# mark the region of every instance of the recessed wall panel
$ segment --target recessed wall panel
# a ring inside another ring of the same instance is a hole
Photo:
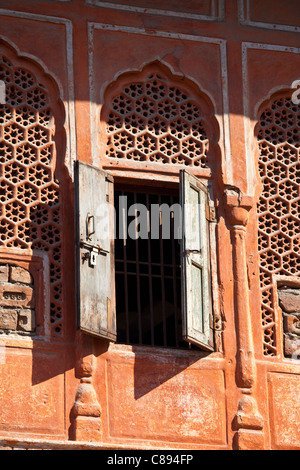
[[[300,419],[300,375],[279,373],[269,373],[268,380],[271,437],[273,449],[288,449],[293,450],[300,449],[300,429],[299,425]]]
[[[160,440],[168,442],[195,443],[218,445],[226,444],[225,392],[223,371],[217,370],[200,370],[194,367],[185,369],[179,365],[161,363],[138,359],[134,363],[111,360],[107,361],[107,372],[109,425],[111,437],[117,438],[148,439]]]

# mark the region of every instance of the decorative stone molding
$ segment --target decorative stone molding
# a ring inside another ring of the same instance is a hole
[[[236,379],[237,383],[240,388],[251,389],[256,379],[256,375],[250,311],[247,272],[246,245],[245,240],[247,224],[250,210],[253,204],[253,198],[242,195],[238,188],[231,187],[226,189],[225,194],[225,201],[227,216],[231,231],[234,281],[234,293],[237,335],[237,364]]]
[[[142,70],[122,73],[107,87],[104,96],[104,104],[101,110],[100,147],[101,160],[104,168],[116,169],[125,168],[136,168],[141,171],[146,168],[154,171],[178,174],[180,167],[189,167],[191,171],[198,173],[205,177],[209,177],[215,164],[215,155],[219,132],[219,127],[215,116],[213,104],[205,93],[195,87],[195,83],[186,77],[176,75],[164,64],[157,60],[144,66]]]
[[[36,306],[33,279],[29,271],[21,267],[8,264],[0,264],[0,332],[34,333],[35,329],[35,308]]]
[[[72,412],[74,417],[73,428],[73,439],[77,441],[96,442],[100,440],[101,436],[101,408],[98,402],[95,390],[92,382],[95,358],[93,354],[93,339],[78,331],[77,352],[78,357],[76,374],[80,377],[80,382],[76,394]]]
[[[237,429],[244,429],[261,430],[263,427],[263,421],[261,416],[259,412],[258,412],[256,400],[251,396],[244,395],[240,400],[238,406],[238,410],[236,414],[236,425]]]
[[[234,187],[227,187],[225,191],[225,200],[227,219],[230,226],[232,245],[233,271],[234,277],[234,291],[235,313],[237,345],[236,378],[237,386],[241,389],[242,395],[238,404],[238,410],[234,419],[234,425],[236,432],[234,439],[234,445],[238,450],[257,449],[264,447],[263,421],[261,416],[258,411],[256,399],[252,396],[257,379],[253,340],[252,332],[250,308],[247,269],[246,244],[246,228],[248,221],[250,211],[254,203],[253,197],[243,195],[239,189]]]

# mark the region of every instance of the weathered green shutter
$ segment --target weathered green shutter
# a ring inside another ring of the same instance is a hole
[[[182,305],[183,339],[205,349],[213,350],[213,338],[211,326],[212,311],[211,290],[210,260],[209,255],[209,230],[207,217],[208,199],[208,193],[206,187],[195,177],[184,170],[180,172],[180,197],[182,209],[182,232],[181,255],[182,277]]]
[[[76,162],[75,167],[76,253],[76,278],[77,300],[77,320],[78,328],[88,333],[115,341],[116,335],[115,291],[114,260],[114,188],[112,176],[106,172],[81,162]]]

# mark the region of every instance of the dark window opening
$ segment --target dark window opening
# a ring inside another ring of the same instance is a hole
[[[190,344],[182,340],[180,241],[174,234],[174,214],[170,212],[169,222],[170,232],[170,238],[163,238],[163,217],[160,213],[157,239],[151,238],[151,208],[156,205],[166,204],[170,207],[179,203],[178,193],[169,191],[161,192],[155,188],[148,191],[141,190],[134,192],[117,188],[115,192],[116,226],[115,254],[116,294],[117,329],[117,339],[119,343],[164,347],[191,348]],[[147,237],[134,239],[127,233],[127,237],[122,236],[124,228],[135,227],[139,232],[141,227],[137,225],[137,218],[133,215],[128,215],[128,208],[141,203],[147,210]],[[126,197],[126,210],[121,210],[120,201],[125,201],[119,198]]]

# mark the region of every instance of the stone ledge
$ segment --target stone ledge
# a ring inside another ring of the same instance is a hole
[[[110,451],[117,450],[179,450],[179,449],[167,447],[159,447],[143,445],[126,444],[98,443],[74,441],[48,440],[34,439],[0,438],[0,451],[3,450],[112,450]]]

